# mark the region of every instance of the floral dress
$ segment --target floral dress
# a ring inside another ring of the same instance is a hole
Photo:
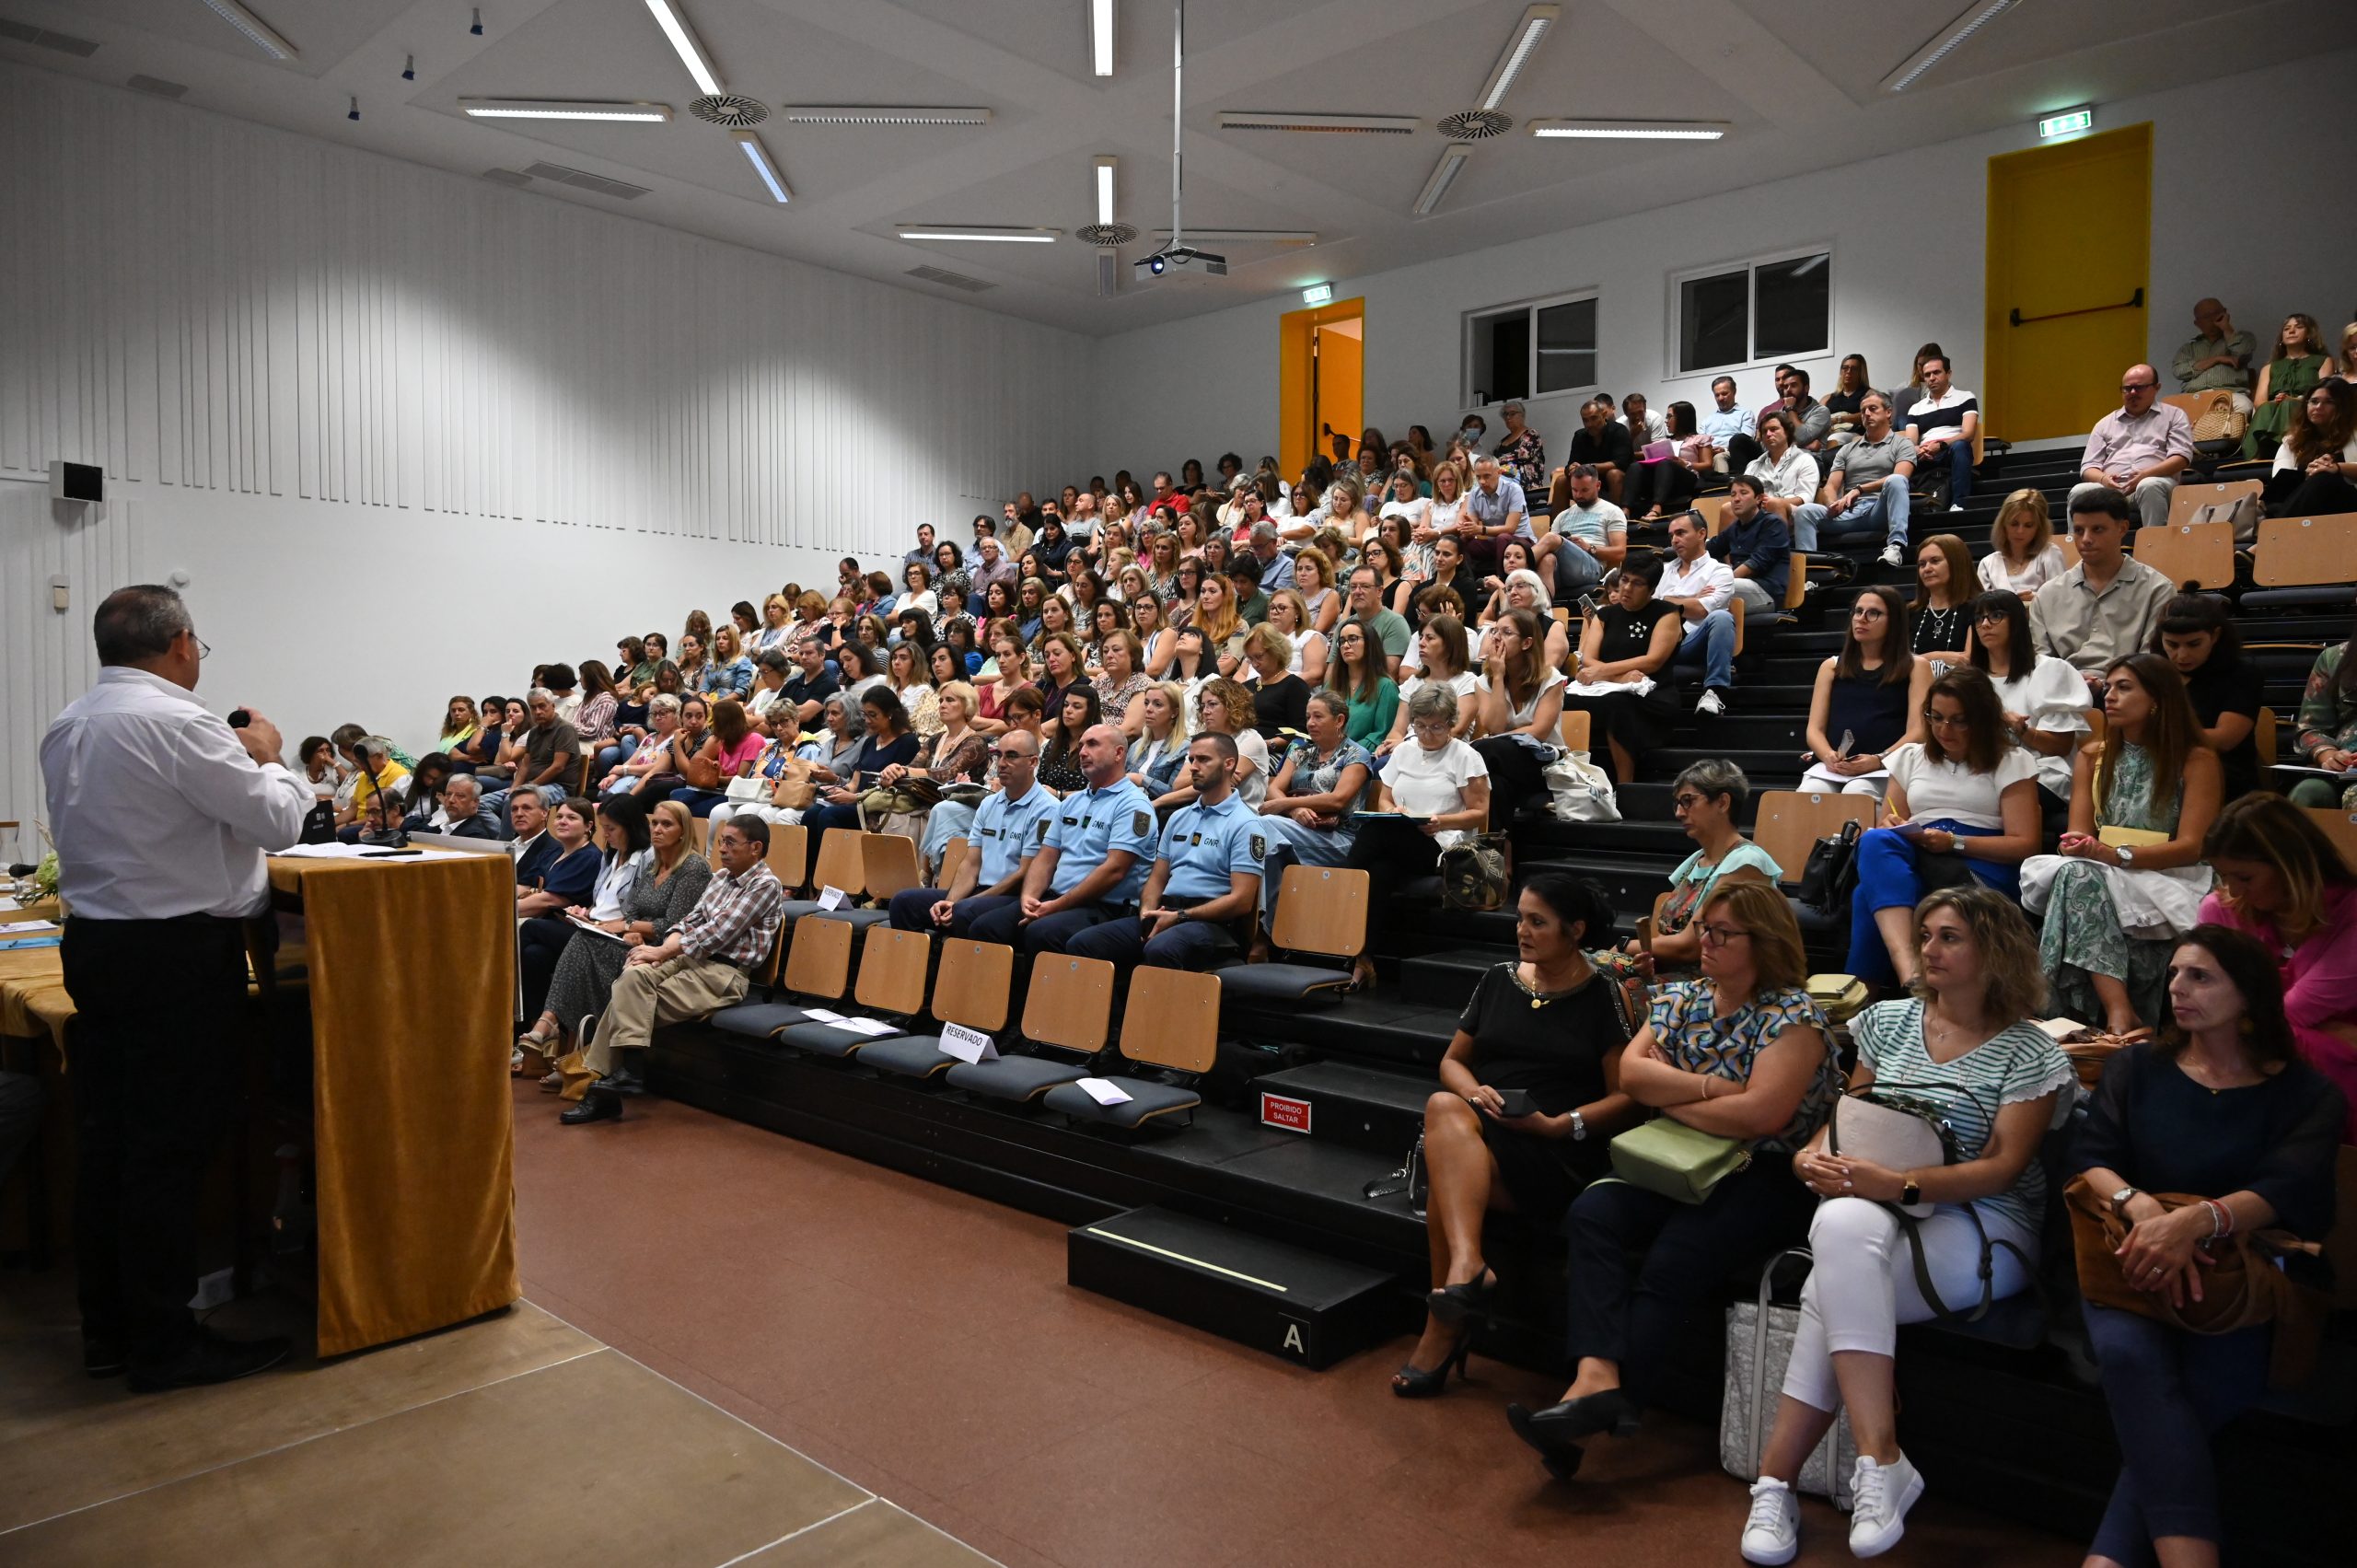
[[[2121,981],[2140,1018],[2162,1018],[2167,963],[2177,940],[2198,922],[2200,899],[2207,893],[2212,874],[2202,865],[2165,870],[2140,870],[2082,858],[2038,854],[2023,864],[2023,903],[2043,916],[2039,951],[2057,1015],[2098,1022],[2105,1015],[2091,977],[2104,975]],[[2182,802],[2181,780],[2171,784],[2166,799],[2156,805],[2151,754],[2131,743],[2123,747],[2118,768],[2096,814],[2096,828],[2121,827],[2175,834]]]

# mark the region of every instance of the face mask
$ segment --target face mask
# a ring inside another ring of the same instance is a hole
[[[1469,442],[1479,439],[1481,433],[1481,427],[1469,423],[1460,428],[1460,437]]]

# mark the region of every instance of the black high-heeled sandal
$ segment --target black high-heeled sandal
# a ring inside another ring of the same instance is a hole
[[[1470,1381],[1467,1364],[1479,1334],[1478,1325],[1466,1330],[1452,1351],[1437,1368],[1428,1371],[1406,1363],[1395,1372],[1391,1386],[1395,1397],[1405,1399],[1435,1398],[1446,1390],[1450,1372],[1454,1367],[1461,1381]]]
[[[1434,1318],[1450,1328],[1464,1330],[1469,1323],[1486,1326],[1491,1311],[1491,1297],[1496,1293],[1497,1282],[1494,1272],[1485,1268],[1481,1275],[1471,1281],[1435,1289],[1427,1294],[1427,1308]]]

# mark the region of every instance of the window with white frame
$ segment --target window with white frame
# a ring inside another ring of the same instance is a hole
[[[1676,359],[1680,375],[1712,371],[1830,352],[1830,257],[1828,250],[1813,249],[1672,274]]]
[[[1536,396],[1592,389],[1596,381],[1596,295],[1592,292],[1467,313],[1465,406],[1470,407]]]

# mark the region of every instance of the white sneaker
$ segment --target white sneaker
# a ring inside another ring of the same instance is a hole
[[[1771,1566],[1790,1563],[1798,1551],[1798,1512],[1795,1499],[1788,1484],[1763,1477],[1750,1488],[1751,1506],[1739,1543],[1740,1555],[1747,1562]]]
[[[1872,1458],[1862,1455],[1855,1463],[1852,1482],[1853,1503],[1850,1543],[1853,1556],[1863,1559],[1881,1555],[1898,1543],[1903,1536],[1905,1516],[1922,1495],[1925,1485],[1919,1472],[1903,1456],[1888,1467],[1878,1466]]]
[[[1966,507],[1959,504],[1952,504],[1945,509],[1950,513],[1960,513],[1964,511]]]
[[[1888,543],[1880,557],[1882,563],[1895,569],[1904,568],[1907,560],[1905,546],[1898,541]]]
[[[1726,712],[1726,705],[1717,691],[1707,689],[1697,703],[1694,711],[1700,715],[1718,715]]]

